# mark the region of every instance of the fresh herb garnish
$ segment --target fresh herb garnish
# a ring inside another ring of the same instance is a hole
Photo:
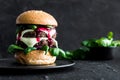
[[[34,30],[38,27],[36,25],[28,25],[29,28]]]
[[[46,26],[49,28],[53,28],[53,26],[49,25]]]
[[[24,51],[25,54],[27,54],[32,51],[37,49],[34,47],[27,47]]]
[[[117,41],[113,40],[113,32],[109,32],[107,36],[106,37],[102,37],[98,39],[91,39],[83,41],[82,41],[81,45],[82,43],[82,46],[89,47],[115,47],[120,46],[120,41],[118,39]]]
[[[14,53],[19,50],[23,51],[24,49],[21,47],[14,44],[10,45],[8,48],[8,52],[10,53]]]
[[[50,48],[49,50],[52,55],[54,56],[58,56],[59,54],[59,48]]]
[[[40,49],[45,51],[45,53],[46,55],[49,49],[49,46],[46,45],[44,46]]]

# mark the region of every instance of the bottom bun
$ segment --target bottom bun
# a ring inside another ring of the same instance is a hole
[[[44,65],[53,64],[55,62],[56,58],[56,57],[51,55],[50,52],[47,52],[45,55],[45,51],[39,50],[34,50],[28,53],[29,54],[24,54],[24,52],[19,52],[15,53],[15,56],[16,60],[22,64],[31,65]]]

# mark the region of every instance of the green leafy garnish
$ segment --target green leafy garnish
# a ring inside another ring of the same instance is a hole
[[[71,59],[71,57],[67,56],[65,52],[66,51],[64,51],[61,49],[59,49],[60,53],[59,52],[60,57],[64,58],[65,59]]]
[[[30,28],[34,30],[38,27],[35,25],[29,25],[29,29]]]
[[[49,50],[52,55],[54,56],[58,56],[59,54],[59,48],[50,48],[50,50]]]
[[[49,28],[53,28],[53,26],[49,25],[46,26]]]
[[[25,49],[17,45],[13,44],[9,46],[8,49],[9,54],[10,53],[14,53],[18,51],[24,51],[25,55],[26,54],[33,50],[37,50],[36,49],[35,47],[28,47]]]
[[[105,37],[101,38],[97,40],[96,39],[96,43],[98,44],[98,47],[111,47],[112,40],[107,38],[103,38]]]
[[[21,47],[14,44],[10,45],[8,48],[8,52],[10,53],[14,53],[19,50],[23,51],[24,49]]]
[[[74,56],[72,52],[73,51],[65,51],[66,56],[70,57],[71,59],[73,55]]]
[[[45,51],[45,53],[46,55],[49,49],[49,46],[46,45],[44,46],[40,49]]]
[[[113,39],[113,32],[109,32],[107,36],[108,39],[111,40]]]
[[[107,36],[106,37],[102,37],[98,39],[91,39],[83,41],[82,41],[81,45],[82,43],[82,46],[87,47],[115,47],[118,42],[119,41],[115,42],[114,43],[113,36],[113,32],[109,32]],[[117,46],[119,46],[118,44]]]
[[[55,56],[59,56],[57,57],[64,59],[62,58],[67,59],[72,59],[72,55],[71,52],[67,51],[66,52],[63,50],[59,48],[50,48],[49,50],[52,55]]]
[[[116,41],[112,41],[111,45],[112,47],[116,47],[120,46],[120,40],[114,40]]]
[[[81,48],[74,50],[73,50],[72,54],[73,54],[72,58],[75,59],[84,59],[87,54],[89,50],[89,48],[85,47],[81,47]]]
[[[37,50],[36,49],[35,47],[27,47],[24,51],[25,54],[27,54],[33,50]]]
[[[96,43],[96,39],[90,39],[88,40],[84,40],[81,44],[82,46],[87,47],[93,47],[94,45],[94,47],[99,45]]]

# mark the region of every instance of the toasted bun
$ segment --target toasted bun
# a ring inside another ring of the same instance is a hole
[[[27,54],[22,53],[24,52],[19,52],[15,54],[15,59],[16,57],[17,61],[23,64],[30,65],[42,65],[53,64],[55,62],[56,58],[56,57],[51,55],[49,51],[46,55],[45,52],[46,51],[38,50],[34,50],[30,52]]]
[[[54,27],[58,26],[58,24],[54,17],[51,15],[41,10],[28,10],[30,11],[26,11],[22,13],[18,16],[16,20],[16,24],[32,24],[45,25],[53,25]]]

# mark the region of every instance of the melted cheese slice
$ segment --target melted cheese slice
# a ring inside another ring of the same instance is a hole
[[[23,37],[24,34],[28,32],[35,31],[31,29],[27,29],[27,30],[22,31],[20,39],[20,41],[24,42],[28,47],[32,47],[39,42],[36,40],[38,39],[34,38]],[[56,40],[52,38],[53,42],[54,41],[56,45],[57,48],[58,46],[58,44]],[[40,41],[43,40],[48,40],[48,38],[41,37],[40,40]],[[51,33],[53,36],[53,33],[57,32],[53,30]],[[18,33],[17,36],[18,38]]]
[[[25,34],[25,33],[35,31],[31,29],[27,29],[27,30],[22,31],[21,35],[20,40],[25,43],[28,47],[32,47],[37,43],[38,43],[36,39],[37,38],[27,38],[22,36]]]
[[[29,47],[33,47],[36,43],[38,43],[36,39],[37,38],[28,38],[22,37],[21,40],[23,42]]]

